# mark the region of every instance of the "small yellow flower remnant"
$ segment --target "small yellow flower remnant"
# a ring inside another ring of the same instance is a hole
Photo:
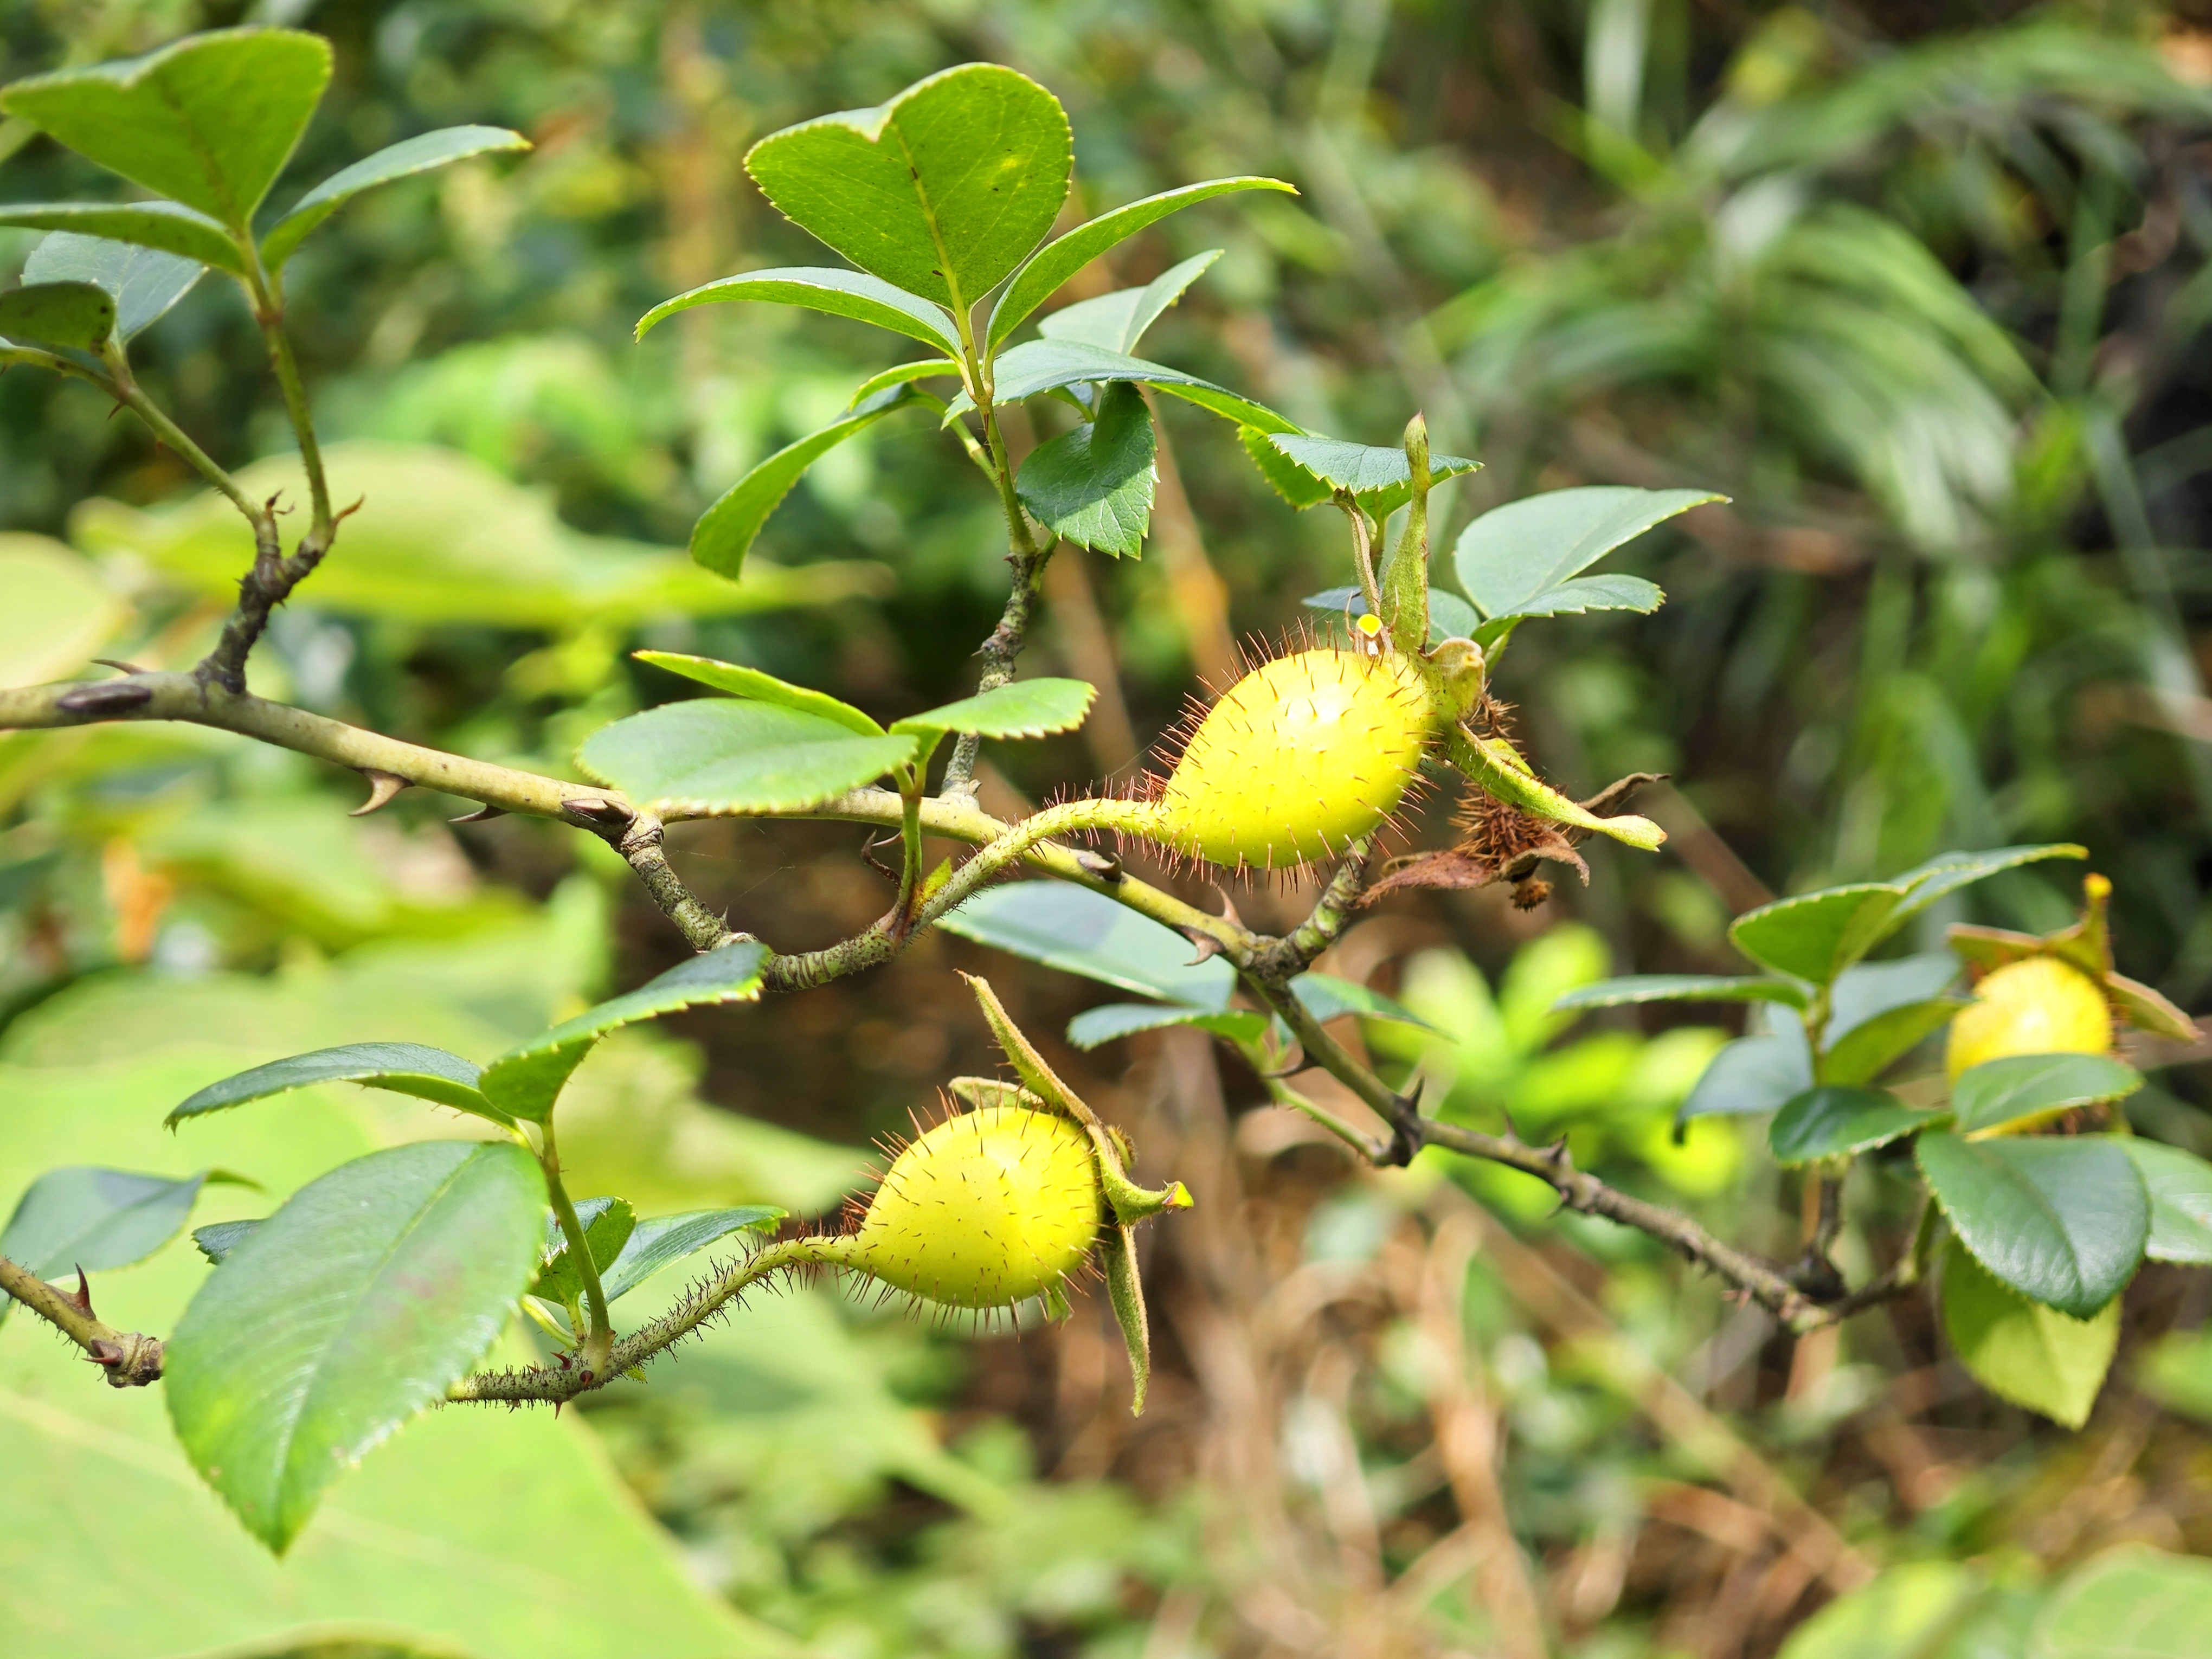
[[[2016,961],[1990,972],[1978,986],[1975,1000],[1952,1020],[1946,1066],[1954,1082],[1965,1070],[1990,1060],[2017,1054],[2058,1053],[2105,1054],[2112,1048],[2112,1015],[2103,992],[2088,975],[2052,957],[2039,955]]]
[[[1028,1298],[1057,1291],[1083,1265],[1097,1241],[1104,1214],[1100,1178],[1091,1143],[1082,1127],[1069,1117],[1024,1107],[991,1107],[953,1117],[933,1127],[897,1155],[872,1199],[847,1259],[883,1282],[932,1302],[967,1309],[1008,1308]]]
[[[1333,856],[1380,827],[1396,809],[1415,775],[1435,722],[1418,673],[1395,653],[1315,649],[1279,658],[1244,676],[1206,715],[1193,733],[1156,804],[1159,838],[1179,852],[1231,870],[1288,868]]]

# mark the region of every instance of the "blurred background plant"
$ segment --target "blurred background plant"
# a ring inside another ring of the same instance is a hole
[[[696,514],[757,459],[832,416],[883,356],[839,324],[776,307],[716,307],[633,346],[631,322],[663,295],[738,270],[815,258],[742,175],[751,139],[970,58],[1012,63],[1069,104],[1086,210],[1214,173],[1275,173],[1304,191],[1194,210],[1127,245],[1099,291],[1218,245],[1226,252],[1146,342],[1150,356],[1243,386],[1314,428],[1381,442],[1423,407],[1441,448],[1486,464],[1446,493],[1448,524],[1533,489],[1591,481],[1729,492],[1626,556],[1672,596],[1656,617],[1574,618],[1516,643],[1499,678],[1543,767],[1572,787],[1658,770],[1666,854],[1597,857],[1589,884],[1523,915],[1492,893],[1380,906],[1322,966],[1391,988],[1441,1032],[1374,1024],[1364,1035],[1450,1116],[1568,1135],[1579,1160],[1791,1255],[1798,1196],[1727,1120],[1670,1122],[1718,1038],[1703,1029],[1550,1014],[1559,993],[1628,968],[1731,971],[1726,921],[1772,893],[1893,872],[1945,846],[2076,839],[2114,876],[2120,967],[2190,1004],[2212,986],[2212,556],[2202,546],[2212,470],[2212,17],[2194,3],[1745,5],[1729,1],[861,0],[587,6],[568,0],[0,0],[0,78],[143,49],[197,26],[278,21],[330,34],[340,72],[298,175],[445,123],[510,125],[537,148],[364,198],[295,261],[289,302],[343,491],[368,504],[255,663],[258,689],[441,746],[561,771],[583,733],[671,690],[625,654],[642,644],[747,661],[892,714],[958,695],[999,607],[996,507],[923,432],[881,424],[819,462],[769,526],[742,588],[696,571],[680,551]],[[1056,1059],[1199,1194],[1199,1211],[1158,1239],[1159,1376],[1138,1424],[1103,1308],[1048,1333],[969,1341],[805,1293],[753,1306],[653,1386],[588,1412],[594,1433],[709,1590],[818,1652],[867,1655],[1765,1654],[1879,1567],[1908,1565],[1793,1638],[1805,1656],[2021,1651],[2032,1621],[2127,1594],[2111,1545],[2212,1555],[2212,1355],[2202,1293],[2154,1268],[2134,1288],[2118,1382],[2078,1437],[1972,1390],[1917,1301],[1795,1344],[1632,1235],[1547,1212],[1516,1176],[1437,1169],[1363,1176],[1199,1032],[1182,1029]],[[79,1130],[61,1157],[131,1164],[82,1134],[176,1074],[396,1032],[478,1054],[674,960],[683,945],[585,837],[515,819],[455,831],[409,797],[368,822],[323,768],[192,727],[0,737],[0,1089]],[[939,1077],[990,1063],[951,968],[988,957],[934,936],[874,978],[607,1044],[571,1160],[639,1200],[832,1207]],[[1142,560],[1058,559],[1036,660],[1110,687],[1084,736],[1023,747],[985,786],[997,808],[1130,768],[1188,693],[1344,575],[1338,526],[1282,506],[1214,422],[1170,406],[1157,533]],[[0,684],[72,672],[90,654],[180,667],[205,648],[243,555],[181,465],[80,386],[17,374],[0,381]],[[696,890],[787,950],[829,941],[881,908],[879,881],[841,830],[685,825],[670,846]],[[286,445],[250,319],[210,283],[140,343],[143,376],[222,462],[240,467]],[[2045,930],[2071,914],[2061,878],[2021,871],[1930,915]],[[2164,1138],[2212,1152],[2202,1068],[2182,1063],[2130,1106]],[[0,124],[11,198],[82,195],[70,157]],[[75,1464],[58,1451],[0,1496],[5,1535],[40,1534]],[[1099,1000],[1073,979],[1000,978],[1033,1030]],[[234,1601],[222,1567],[172,1537],[140,1571]],[[1237,891],[1255,921],[1289,915],[1294,894]],[[0,1418],[0,1443],[45,1445],[22,1411]],[[521,1651],[520,1613],[471,1650]],[[0,232],[0,270],[35,240]]]

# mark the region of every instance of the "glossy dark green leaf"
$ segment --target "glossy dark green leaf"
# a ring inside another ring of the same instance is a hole
[[[610,1033],[625,1025],[690,1007],[754,1001],[759,997],[767,947],[747,939],[730,943],[686,960],[635,990],[599,1004],[495,1059],[483,1069],[483,1085],[487,1097],[517,1117],[541,1122],[550,1116],[560,1090],[578,1065]]]
[[[272,271],[281,268],[307,235],[362,191],[446,166],[460,160],[483,154],[525,150],[532,146],[521,135],[505,129],[478,125],[464,125],[434,131],[392,144],[339,171],[308,191],[263,236],[260,251],[264,264]]]
[[[2133,1068],[2111,1056],[2078,1054],[2008,1055],[1972,1067],[1960,1074],[1953,1085],[1953,1107],[1960,1133],[2018,1133],[2074,1109],[2120,1099],[2142,1087],[2143,1079]]]
[[[206,1170],[179,1179],[96,1167],[77,1166],[52,1170],[39,1176],[24,1193],[5,1228],[0,1230],[0,1256],[6,1256],[43,1279],[58,1279],[81,1268],[88,1273],[127,1267],[153,1254],[179,1231],[210,1173]],[[12,1300],[0,1296],[0,1320],[14,1307]]]
[[[2153,1261],[2212,1267],[2212,1164],[2183,1149],[2132,1136],[2119,1136],[2115,1141],[2135,1164],[2148,1193],[2152,1216],[2146,1254]]]
[[[1011,69],[972,63],[927,77],[879,106],[827,115],[772,134],[754,145],[744,159],[748,171],[776,209],[854,264],[909,293],[957,309],[972,305],[1000,283],[1048,233],[1066,195],[1073,167],[1072,135],[1065,112],[1049,92]]]
[[[2130,1157],[2108,1137],[1970,1140],[1946,1130],[1921,1134],[1916,1147],[1920,1168],[1960,1241],[1989,1271],[2026,1296],[2081,1320],[2089,1317],[2123,1290],[2142,1258],[2149,1230],[2149,1203],[2144,1182]]]
[[[872,397],[891,387],[933,378],[960,378],[960,367],[949,358],[927,358],[887,368],[863,381],[852,396],[847,407],[854,409]]]
[[[641,1219],[612,1265],[602,1271],[603,1289],[610,1301],[621,1297],[665,1268],[719,1243],[742,1231],[772,1228],[784,1218],[785,1211],[768,1206],[754,1206],[696,1211]]]
[[[1127,991],[1218,1013],[1227,1009],[1236,983],[1233,968],[1218,956],[1194,963],[1192,945],[1175,931],[1087,888],[1055,881],[1020,881],[984,889],[945,917],[940,926],[970,939]]]
[[[1654,1002],[1735,1002],[1769,1001],[1802,1010],[1809,1000],[1802,987],[1788,981],[1762,976],[1725,976],[1692,975],[1645,975],[1615,977],[1582,987],[1559,998],[1553,1006],[1554,1012],[1577,1011]]]
[[[1065,678],[1047,678],[1012,683],[900,720],[890,728],[894,735],[909,734],[932,739],[945,732],[970,733],[993,738],[1029,738],[1075,729],[1082,724],[1097,696],[1096,689],[1084,681]]]
[[[1830,982],[1881,938],[1903,894],[1892,884],[1869,883],[1833,888],[1782,899],[1736,917],[1729,935],[1740,950],[1763,965],[1819,985]]]
[[[630,1203],[617,1197],[597,1197],[576,1200],[574,1206],[595,1267],[604,1275],[629,1242],[638,1223]],[[583,1297],[582,1279],[556,1217],[548,1212],[543,1261],[531,1285],[529,1293],[562,1305]]]
[[[0,227],[35,229],[121,242],[171,253],[238,276],[244,270],[243,258],[234,242],[216,221],[175,203],[152,202],[116,204],[84,203],[0,204]]]
[[[61,71],[15,82],[0,92],[0,112],[28,121],[93,161],[164,197],[190,206],[242,234],[313,114],[331,72],[331,48],[319,36],[289,30],[237,28],[195,34],[141,57]]]
[[[1078,545],[1117,556],[1137,556],[1149,526],[1157,478],[1155,436],[1151,415],[1139,393],[1126,383],[1102,386],[1095,416],[1038,447],[1023,461],[1018,473],[1017,492],[1024,507],[1054,534]]]
[[[579,751],[581,763],[593,775],[661,812],[680,810],[693,815],[788,811],[811,806],[872,781],[912,758],[916,745],[910,736],[861,737],[841,721],[758,701],[702,698],[653,708],[604,728],[586,740]]]
[[[323,1049],[265,1064],[214,1083],[193,1094],[173,1110],[166,1121],[172,1128],[184,1120],[299,1089],[347,1081],[409,1095],[505,1123],[512,1121],[487,1100],[479,1090],[479,1068],[472,1063],[440,1049],[409,1043],[362,1043]]]
[[[63,281],[28,285],[0,293],[0,337],[97,353],[113,332],[117,314],[116,301],[105,289],[87,282]]]
[[[634,331],[639,339],[667,317],[701,305],[739,301],[757,301],[793,305],[858,320],[890,330],[957,356],[960,348],[950,319],[941,309],[868,274],[830,267],[793,267],[757,270],[718,280],[662,302],[641,317]]]
[[[1298,429],[1286,423],[1279,428],[1246,425],[1239,428],[1239,442],[1273,489],[1293,507],[1303,510],[1332,501],[1334,494],[1326,483],[1292,461],[1271,440],[1277,430],[1295,432]]]
[[[1685,489],[1649,490],[1613,486],[1592,486],[1557,490],[1516,501],[1479,516],[1461,532],[1455,545],[1455,562],[1462,586],[1487,617],[1546,614],[1547,597],[1624,544],[1692,507],[1727,498],[1708,492]],[[1609,608],[1585,602],[1580,608]]]
[[[1279,433],[1268,434],[1265,441],[1288,461],[1324,487],[1325,496],[1338,489],[1349,490],[1368,513],[1382,519],[1411,499],[1411,466],[1402,447],[1363,445],[1321,435]],[[1431,478],[1438,482],[1479,470],[1480,463],[1468,458],[1436,454],[1431,459]]]
[[[127,343],[162,316],[194,286],[207,268],[198,261],[155,249],[96,237],[59,231],[44,237],[26,262],[22,278],[26,283],[89,282],[106,290],[115,301],[115,337]]]
[[[839,420],[778,452],[757,465],[708,509],[696,522],[690,544],[690,555],[696,563],[735,580],[740,578],[745,555],[767,520],[816,459],[883,417],[916,401],[910,387],[901,384],[875,394]]]
[[[191,1236],[194,1244],[210,1264],[220,1265],[237,1249],[240,1244],[263,1224],[258,1219],[242,1219],[211,1224],[193,1230]]]
[[[884,728],[863,712],[825,693],[787,683],[756,669],[699,656],[655,650],[640,650],[632,653],[635,659],[685,678],[746,699],[793,709],[835,722],[861,736],[883,736]]]
[[[1133,353],[1146,331],[1223,253],[1216,248],[1183,260],[1143,286],[1118,290],[1072,304],[1042,319],[1039,331],[1047,338],[1078,340],[1121,353]]]
[[[1965,1004],[1962,1000],[1941,997],[1888,1009],[1857,1024],[1829,1042],[1818,1066],[1823,1081],[1842,1085],[1868,1084],[1925,1039],[1943,1029]]]
[[[280,1554],[293,1541],[331,1483],[380,1442],[431,1405],[489,1348],[537,1265],[546,1188],[536,1162],[520,1145],[439,1141],[393,1147],[346,1164],[303,1188],[234,1249],[185,1310],[167,1346],[165,1390],[173,1425],[191,1460],[249,1530]]]
[[[1593,611],[1620,611],[1649,615],[1664,604],[1665,592],[1652,581],[1630,575],[1608,573],[1570,579],[1528,599],[1512,614],[1515,618],[1586,614]]]
[[[1681,1121],[1711,1115],[1747,1115],[1775,1110],[1814,1085],[1808,1053],[1801,1033],[1770,1033],[1743,1036],[1722,1047],[1683,1103],[1677,1117]]]
[[[1769,1127],[1769,1143],[1778,1162],[1789,1168],[1825,1158],[1848,1158],[1875,1149],[1944,1121],[1948,1114],[1911,1107],[1887,1091],[1860,1087],[1828,1085],[1810,1090],[1785,1102]]]
[[[1073,1046],[1088,1051],[1120,1038],[1156,1030],[1191,1025],[1233,1041],[1256,1042],[1266,1031],[1269,1019],[1266,1014],[1246,1011],[1214,1012],[1178,1004],[1111,1004],[1085,1011],[1074,1018],[1066,1029],[1066,1038]]]
[[[1084,224],[1042,247],[1020,268],[994,309],[988,331],[988,343],[996,345],[1082,267],[1144,228],[1187,207],[1228,193],[1257,189],[1297,193],[1294,187],[1280,180],[1257,177],[1232,177],[1181,187],[1123,205]],[[1115,349],[1132,349],[1133,340]]]
[[[1317,1021],[1325,1022],[1347,1014],[1418,1027],[1436,1033],[1439,1029],[1395,999],[1364,985],[1330,975],[1308,971],[1291,981],[1289,988],[1308,1013]]]
[[[1832,988],[1826,1036],[1832,1041],[1888,1011],[1938,998],[1947,992],[1959,977],[1961,965],[1950,951],[1937,951],[1876,963],[1860,962],[1838,975]]]
[[[1946,1334],[1966,1369],[1990,1392],[2076,1430],[2085,1424],[2116,1351],[2121,1318],[2117,1297],[2088,1320],[2077,1319],[2021,1295],[1984,1268],[1966,1250],[1953,1248],[1945,1251],[1941,1295]]]

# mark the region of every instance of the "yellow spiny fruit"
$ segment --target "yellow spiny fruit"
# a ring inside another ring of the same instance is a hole
[[[1419,676],[1394,653],[1314,649],[1274,659],[1244,677],[1206,713],[1191,737],[1156,804],[1161,838],[1178,851],[1230,868],[1280,869],[1326,858],[1377,829],[1396,807],[1414,775],[1434,723]]]
[[[932,1128],[899,1154],[884,1177],[843,1258],[884,1282],[930,1301],[969,1309],[1006,1307],[1056,1287],[1082,1264],[1096,1241],[1104,1208],[1095,1155],[1085,1130],[1066,1116],[1023,1107],[994,1107],[951,1118]]]
[[[2034,956],[2000,967],[1981,981],[1974,1000],[1954,1018],[1949,1030],[1946,1066],[1953,1081],[1971,1066],[2009,1055],[2051,1053],[2104,1054],[2112,1046],[2112,1016],[2100,987],[2080,970],[2049,956]]]

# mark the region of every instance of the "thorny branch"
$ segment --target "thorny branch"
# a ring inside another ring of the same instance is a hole
[[[92,1310],[88,1288],[81,1272],[78,1290],[74,1295],[49,1284],[27,1267],[0,1255],[0,1288],[84,1350],[88,1359],[101,1367],[112,1388],[142,1387],[159,1380],[163,1371],[163,1344],[158,1338],[119,1330],[98,1319]]]

